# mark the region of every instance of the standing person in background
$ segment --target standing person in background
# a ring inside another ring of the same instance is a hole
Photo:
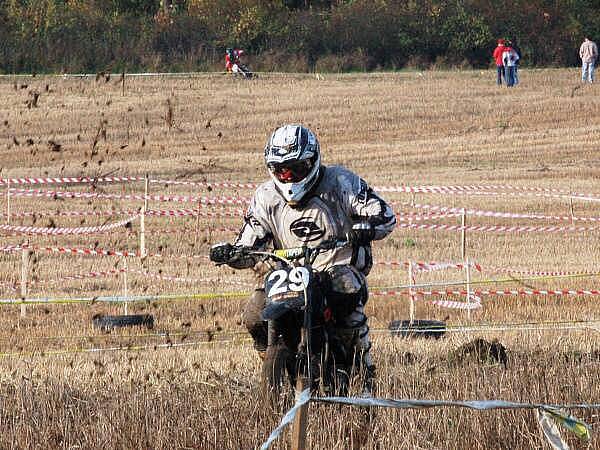
[[[510,45],[516,54],[518,58],[515,62],[514,71],[514,83],[516,86],[519,82],[518,70],[520,63],[522,57],[521,50],[518,45],[517,42],[516,38],[514,38],[510,41]]]
[[[508,43],[504,46],[504,50],[502,54],[502,59],[505,70],[505,79],[507,87],[513,87],[515,83],[514,74],[515,66],[519,58],[513,48]]]
[[[504,51],[505,41],[504,39],[498,39],[497,46],[494,50],[493,55],[492,55],[495,61],[497,68],[497,85],[502,85],[502,79],[504,75],[504,70],[505,72],[504,65],[502,59],[502,55]]]
[[[595,63],[598,57],[598,49],[596,43],[592,41],[587,37],[585,37],[579,51],[579,54],[582,61],[582,82],[588,81],[593,84],[594,78]]]

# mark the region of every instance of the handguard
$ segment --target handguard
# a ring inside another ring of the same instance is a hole
[[[234,247],[231,243],[222,242],[214,245],[210,247],[209,257],[211,261],[219,265],[225,264],[229,263],[232,258],[234,254]]]

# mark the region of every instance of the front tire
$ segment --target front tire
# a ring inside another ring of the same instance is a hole
[[[289,371],[290,366],[294,357],[286,345],[281,343],[268,346],[262,368],[262,389],[265,395],[270,401],[273,406],[276,406],[280,401],[282,393],[285,389],[287,383],[292,381],[292,375]]]

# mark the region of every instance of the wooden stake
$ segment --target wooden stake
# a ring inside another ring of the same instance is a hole
[[[122,74],[122,96],[125,96],[125,71],[123,71]]]
[[[410,260],[408,265],[409,285],[409,296],[410,300],[409,309],[409,316],[410,322],[408,323],[412,326],[414,322],[415,316],[415,297],[413,287],[414,281],[413,268],[413,264]]]
[[[292,444],[291,446],[292,450],[305,450],[306,446],[306,440],[309,402],[301,406],[294,420],[292,427]],[[307,378],[303,376],[299,376],[297,380],[295,398],[297,402],[300,395],[308,386],[308,382]]]
[[[570,205],[570,211],[571,221],[571,225],[573,225],[574,221],[574,214],[573,201],[573,197],[571,196],[569,197]]]
[[[461,253],[462,259],[464,262],[466,255],[466,211],[464,207],[462,211],[461,222]]]
[[[200,213],[201,203],[199,200],[198,205],[198,207],[196,219],[195,230],[194,244],[194,248],[196,248],[196,246],[198,238],[199,231]]]
[[[21,299],[24,301],[27,295],[27,285],[28,271],[29,249],[24,247],[22,250],[22,259],[21,282]],[[26,317],[26,307],[25,303],[21,303],[20,313],[21,317]],[[23,245],[26,246],[27,244]]]

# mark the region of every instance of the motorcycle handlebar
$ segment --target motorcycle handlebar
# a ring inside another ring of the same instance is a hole
[[[306,246],[283,249],[278,249],[271,252],[267,252],[252,250],[248,248],[240,247],[237,251],[238,256],[250,256],[254,255],[259,256],[265,256],[268,258],[283,260],[283,261],[296,260],[305,257],[311,262],[321,252],[343,247],[351,243],[347,240],[331,239],[326,241],[325,241],[315,247],[308,247]]]

